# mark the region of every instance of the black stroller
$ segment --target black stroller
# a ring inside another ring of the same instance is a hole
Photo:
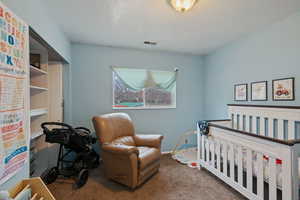
[[[56,143],[60,144],[59,153],[57,162],[57,166],[48,169],[43,173],[41,177],[43,181],[47,184],[53,183],[59,175],[66,177],[76,177],[75,186],[78,188],[82,187],[88,180],[89,173],[88,169],[96,168],[99,164],[99,156],[92,148],[92,144],[96,143],[96,138],[91,136],[91,133],[89,129],[81,127],[74,128],[68,124],[56,122],[44,122],[41,126],[46,137],[46,142],[51,143]],[[50,128],[51,126],[55,126],[55,128]]]

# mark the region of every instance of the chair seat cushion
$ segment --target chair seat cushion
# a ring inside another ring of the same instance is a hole
[[[122,136],[124,137],[120,137],[112,141],[113,144],[119,144],[131,146],[135,146],[136,145],[132,136]]]
[[[144,169],[156,161],[160,159],[161,154],[160,152],[157,148],[145,147],[137,147],[139,151],[139,156],[138,161],[139,159],[139,165],[140,169]]]

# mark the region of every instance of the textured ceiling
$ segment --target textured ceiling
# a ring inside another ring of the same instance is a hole
[[[300,0],[199,0],[195,7],[187,13],[179,13],[172,10],[165,0],[44,0],[45,5],[48,9],[49,13],[57,22],[72,42],[144,49],[164,50],[201,55],[206,54],[222,46],[231,41],[238,39],[248,33],[262,29],[266,26],[282,19],[300,10]],[[142,43],[146,40],[155,41],[159,44],[153,47],[146,46]]]

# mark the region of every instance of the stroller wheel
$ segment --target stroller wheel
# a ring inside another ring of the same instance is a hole
[[[58,168],[56,167],[52,167],[54,168],[49,168],[42,173],[41,178],[45,184],[50,184],[52,183],[57,179],[58,175]]]
[[[88,169],[93,169],[98,167],[100,163],[99,160],[100,158],[98,154],[97,154],[93,149],[85,159],[85,162]]]
[[[77,188],[81,188],[84,184],[85,185],[88,179],[89,175],[89,171],[86,169],[82,169],[79,174],[77,178],[75,183]]]

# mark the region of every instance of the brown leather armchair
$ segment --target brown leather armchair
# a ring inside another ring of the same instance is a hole
[[[105,173],[108,178],[120,183],[128,186],[133,189],[140,185],[159,170],[161,153],[161,142],[164,136],[158,135],[136,135],[132,121],[128,115],[124,113],[113,113],[100,116],[93,117],[93,122],[97,135],[99,138],[102,149],[101,155],[104,163]]]

